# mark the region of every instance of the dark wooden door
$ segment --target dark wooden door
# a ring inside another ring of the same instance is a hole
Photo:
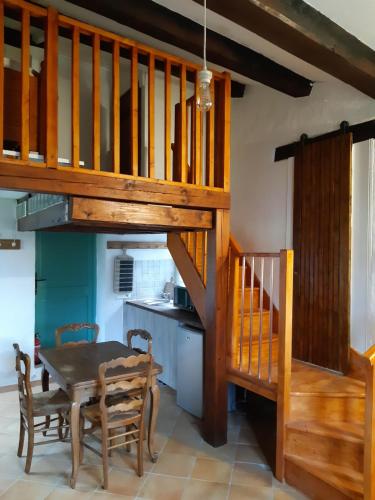
[[[351,197],[351,160],[352,140],[350,134],[342,134],[332,138],[301,146],[295,159],[294,182],[294,200],[293,243],[295,254],[295,262],[293,324],[293,354],[296,358],[337,371],[345,372],[347,368],[350,343],[349,319],[350,313],[350,249]]]

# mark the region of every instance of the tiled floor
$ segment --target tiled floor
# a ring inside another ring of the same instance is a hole
[[[67,486],[70,469],[70,445],[62,443],[36,447],[30,475],[23,472],[25,458],[16,457],[18,438],[18,397],[15,392],[0,394],[0,497],[5,500],[74,499],[114,500],[119,499],[192,500],[240,500],[244,499],[277,500],[302,499],[302,495],[275,480],[256,441],[255,436],[244,414],[237,413],[229,415],[228,444],[215,450],[201,439],[198,427],[198,421],[176,406],[174,391],[162,386],[162,392],[157,435],[157,448],[161,452],[156,464],[151,463],[146,452],[145,457],[145,475],[140,479],[135,472],[135,449],[130,454],[125,451],[112,453],[110,476],[110,489],[105,493],[101,487],[102,470],[99,457],[85,449],[84,465],[80,469],[76,491]]]

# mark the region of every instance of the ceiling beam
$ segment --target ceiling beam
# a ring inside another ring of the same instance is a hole
[[[283,49],[339,79],[347,83],[371,97],[375,99],[375,51],[360,41],[351,34],[302,0],[207,0],[207,5],[209,9],[273,43]],[[203,0],[193,0],[197,3],[203,4]]]
[[[150,0],[69,0],[74,4],[92,11],[123,24],[157,39],[180,48],[198,56],[202,56],[203,30],[201,25]],[[260,54],[213,31],[207,30],[207,57],[208,61],[294,97],[300,97],[310,95],[312,82]]]

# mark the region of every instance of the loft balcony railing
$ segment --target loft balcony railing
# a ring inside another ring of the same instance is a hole
[[[51,7],[45,8],[20,0],[0,0],[0,101],[4,104],[0,109],[0,163],[31,166],[122,178],[155,180],[159,183],[194,186],[213,191],[229,191],[229,168],[230,78],[227,73],[213,72],[212,89],[214,103],[210,111],[203,116],[196,107],[199,65],[60,14]]]

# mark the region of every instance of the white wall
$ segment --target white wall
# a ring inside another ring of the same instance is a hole
[[[299,99],[293,99],[266,88],[258,87],[251,88],[243,99],[232,100],[232,155],[231,159],[232,205],[232,232],[246,251],[278,251],[286,246],[290,246],[292,230],[291,223],[293,182],[293,168],[290,160],[274,163],[273,158],[275,147],[298,140],[302,132],[312,136],[337,129],[341,121],[346,120],[353,124],[372,119],[375,113],[375,101],[339,81],[315,85],[310,97]],[[363,333],[353,329],[353,345],[361,345]]]
[[[156,235],[105,235],[97,234],[97,322],[100,326],[101,331],[100,340],[114,340],[123,341],[123,304],[126,297],[118,295],[113,292],[113,281],[114,259],[116,256],[124,254],[121,250],[107,250],[107,241],[111,240],[122,241],[154,241],[166,242],[166,236],[162,234]],[[150,281],[155,281],[156,274],[164,275],[166,280],[171,277],[169,269],[175,270],[175,266],[167,249],[143,250],[134,250],[128,250],[128,255],[132,256],[135,260],[134,274],[134,282],[138,283],[143,280],[144,282],[145,290],[150,290],[151,295],[156,296],[161,293],[162,289],[158,290],[157,288],[153,287]],[[152,265],[152,261],[160,263],[165,261],[166,265],[159,269],[158,274]],[[145,266],[153,270],[153,275],[145,273]],[[133,293],[132,298],[144,298],[141,292],[140,297]]]
[[[18,342],[22,350],[30,355],[33,363],[35,302],[35,240],[34,233],[17,233],[16,228],[16,218],[15,214],[16,200],[0,199],[0,238],[16,238],[21,240],[21,250],[0,250],[0,314],[1,322],[0,345],[0,385],[10,385],[16,383],[14,355],[12,344]]]

